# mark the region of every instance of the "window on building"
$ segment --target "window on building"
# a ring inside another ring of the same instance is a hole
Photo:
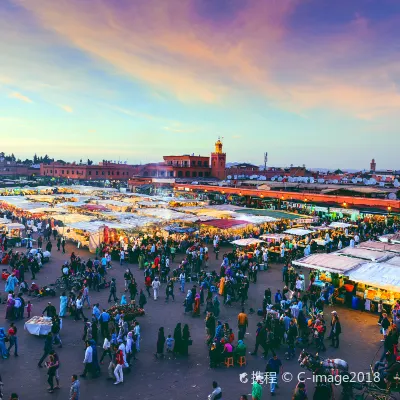
[[[202,165],[202,162],[200,161],[198,161],[197,165],[200,166]]]
[[[62,170],[62,174],[64,174],[64,170]]]
[[[102,171],[102,175],[105,175],[105,173],[106,172]]]
[[[210,173],[209,172],[205,172],[205,177],[209,177],[210,175]]]
[[[54,171],[50,170],[50,174],[51,173]]]
[[[204,161],[204,167],[208,167],[208,161]]]
[[[178,171],[178,177],[183,177],[183,172],[182,171]]]
[[[185,177],[190,177],[190,171],[186,171],[185,173]]]
[[[114,175],[114,171],[112,171],[112,175]]]
[[[75,171],[73,170],[72,169],[71,174],[75,174]]]
[[[90,171],[89,170],[88,175],[91,175],[92,173],[92,171]]]
[[[69,170],[67,170],[67,174],[69,174]]]
[[[99,175],[99,171],[96,171],[96,175]]]
[[[201,177],[203,177],[203,172],[199,172],[198,176]]]
[[[214,168],[216,166],[216,162],[214,160],[213,164]]]
[[[108,171],[108,175],[110,175],[110,171]]]
[[[223,162],[220,163],[221,167],[223,166]]]
[[[197,172],[193,171],[192,173],[192,177],[197,177]]]
[[[169,174],[170,177],[173,177],[174,176],[173,171],[170,171]]]
[[[195,166],[195,161],[192,161],[191,164],[192,167]]]
[[[116,175],[119,176],[119,171],[118,172],[117,170]]]

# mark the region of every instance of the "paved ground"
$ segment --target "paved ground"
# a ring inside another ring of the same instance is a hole
[[[129,399],[134,394],[137,399],[160,399],[167,400],[206,399],[211,390],[211,382],[216,379],[223,389],[224,399],[234,400],[239,399],[241,394],[251,393],[251,383],[244,384],[239,381],[239,374],[245,372],[251,376],[252,371],[265,371],[265,361],[260,357],[247,356],[248,365],[245,367],[209,369],[207,348],[204,342],[205,334],[203,317],[195,319],[182,313],[184,296],[176,290],[176,302],[164,303],[164,291],[162,287],[160,300],[156,302],[150,299],[146,307],[146,316],[140,318],[142,333],[141,351],[130,375],[126,374],[124,384],[115,386],[107,379],[106,365],[103,366],[102,376],[96,379],[82,380],[81,385],[81,399]],[[64,346],[59,351],[61,363],[60,374],[62,388],[52,394],[47,393],[46,370],[37,368],[37,363],[42,353],[43,339],[30,335],[24,330],[22,320],[17,323],[19,330],[19,358],[12,356],[7,360],[0,360],[0,370],[3,378],[5,398],[12,392],[18,392],[21,400],[50,398],[67,399],[71,374],[81,374],[83,367],[84,348],[82,340],[83,323],[66,318],[61,332]],[[351,370],[357,372],[367,372],[369,365],[381,346],[376,316],[339,307],[338,311],[342,321],[341,347],[337,349],[328,348],[326,356],[342,358],[349,362]],[[163,325],[166,334],[172,333],[177,322],[189,323],[193,344],[189,349],[189,358],[156,360],[154,357],[158,328]],[[281,267],[274,263],[268,272],[260,272],[257,285],[252,284],[249,293],[249,300],[245,307],[260,308],[264,290],[269,287],[273,290],[282,288],[281,277]],[[89,253],[67,245],[67,255],[54,252],[51,263],[45,265],[35,281],[42,285],[54,282],[59,274],[61,264],[73,250],[85,259],[89,258]],[[240,306],[236,304],[230,308],[221,305],[220,320],[235,326]],[[256,326],[260,318],[252,314],[246,340],[249,351],[253,350]],[[296,383],[281,383],[277,394],[277,398],[288,399]],[[118,287],[122,292],[124,267],[115,264],[109,274],[117,278]],[[98,293],[91,293],[91,300],[100,303],[101,307],[107,307],[108,290]],[[33,315],[40,315],[48,299],[33,299]],[[284,362],[284,370],[296,374],[301,371],[296,360]],[[5,317],[5,306],[0,304],[0,326],[8,327]],[[143,273],[135,266],[130,266],[141,286],[143,282]],[[219,261],[212,260],[210,268],[219,268]],[[265,387],[263,398],[270,398],[269,390]],[[313,393],[313,386],[310,381],[307,385],[309,393]],[[59,301],[58,296],[52,299],[58,310]],[[277,352],[283,361],[284,349]]]

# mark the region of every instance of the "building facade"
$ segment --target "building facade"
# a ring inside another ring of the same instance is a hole
[[[219,139],[215,144],[215,150],[211,155],[211,175],[216,178],[220,180],[224,180],[226,177],[226,153],[223,153],[223,147],[222,143]]]
[[[127,180],[138,173],[139,167],[130,165],[107,162],[103,162],[96,165],[91,165],[71,163],[64,164],[55,162],[50,164],[40,164],[40,175],[43,176],[63,178],[79,180]]]

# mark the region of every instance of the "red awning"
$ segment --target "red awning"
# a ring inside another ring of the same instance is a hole
[[[207,225],[208,225],[221,229],[228,229],[236,226],[243,225],[248,225],[249,223],[248,221],[233,219],[212,219],[214,220],[210,220],[202,222],[202,224]]]

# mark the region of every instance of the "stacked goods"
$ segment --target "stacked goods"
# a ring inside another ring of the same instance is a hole
[[[52,320],[50,319],[52,318],[35,316],[36,317],[33,317],[25,323],[28,324],[36,324],[52,326]]]
[[[124,314],[124,317],[125,321],[129,321],[134,319],[139,316],[143,316],[145,313],[144,309],[140,308],[134,304],[131,304],[127,305],[117,305],[110,307],[107,311],[113,319],[118,314]]]

